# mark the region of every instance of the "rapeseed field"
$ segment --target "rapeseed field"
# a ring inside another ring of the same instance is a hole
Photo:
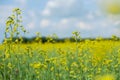
[[[15,13],[15,15],[10,16],[6,22],[5,38],[3,43],[0,46],[0,80],[120,80],[120,41],[113,38],[113,39],[108,40],[100,39],[92,40],[86,39],[83,41],[78,41],[78,39],[82,39],[80,37],[80,33],[78,32],[73,32],[73,37],[75,41],[76,42],[70,42],[69,40],[65,40],[67,41],[63,43],[61,42],[57,43],[54,39],[50,38],[49,37],[47,43],[42,43],[40,39],[38,32],[37,35],[38,35],[36,39],[40,41],[35,41],[31,43],[25,43],[27,44],[22,43],[22,37],[18,40],[12,41],[13,37],[15,36],[19,37],[20,34],[19,29],[20,31],[25,33],[26,31],[23,26],[19,26],[21,25],[21,20],[19,20],[20,15],[21,13],[20,9],[16,8],[13,12]],[[49,41],[53,41],[52,43]]]
[[[106,40],[108,41],[96,41],[98,40],[93,41],[85,40],[85,42],[80,42],[76,44],[77,43],[64,42],[66,43],[47,43],[43,44],[41,43],[23,44],[11,43],[10,46],[7,42],[7,44],[2,44],[0,47],[0,53],[1,51],[0,58],[0,73],[1,71],[0,79],[3,80],[10,80],[8,79],[15,80],[119,80],[120,73],[120,45],[119,47],[120,43],[119,41]]]

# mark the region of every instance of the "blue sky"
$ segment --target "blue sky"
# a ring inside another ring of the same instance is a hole
[[[44,36],[46,36],[55,33],[60,37],[68,37],[72,36],[72,32],[75,31],[80,31],[82,37],[99,37],[97,36],[109,37],[114,34],[115,35],[119,36],[120,34],[119,27],[120,23],[120,19],[119,15],[115,16],[117,15],[106,14],[100,7],[100,1],[103,1],[101,0],[33,0],[0,0],[0,30],[1,34],[0,37],[0,41],[3,39],[5,26],[5,20],[6,20],[8,16],[12,14],[12,9],[17,7],[21,9],[22,11],[23,20],[23,24],[26,29],[29,33],[24,36],[30,37],[35,36],[35,32],[39,32]]]

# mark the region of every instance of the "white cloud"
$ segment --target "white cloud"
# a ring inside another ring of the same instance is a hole
[[[50,12],[51,13],[49,9],[45,9],[44,11],[43,9],[42,15],[45,16],[50,16]]]
[[[29,29],[34,29],[35,27],[35,23],[33,22],[31,22],[27,24],[26,28]]]
[[[92,12],[90,12],[89,14],[88,12],[87,18],[91,20],[94,19],[94,16]]]
[[[83,30],[90,30],[94,28],[92,27],[91,24],[86,23],[81,21],[82,22],[77,23],[77,27],[78,27]]]
[[[51,9],[56,7],[57,5],[55,1],[50,0],[50,2],[49,0],[45,8],[42,13],[42,15],[46,16],[50,16],[51,10]]]
[[[65,13],[69,14],[67,13],[71,14],[69,12],[73,9],[71,8],[75,6],[75,2],[78,0],[49,0],[46,5],[43,11],[42,10],[42,15],[45,16],[49,16],[53,15],[57,13],[61,13],[59,14],[63,13],[61,14]]]
[[[55,24],[57,25],[55,25],[57,29],[62,29],[62,30],[67,28],[70,27],[70,21],[71,23],[70,19],[69,19],[63,18],[65,19],[62,19]]]
[[[63,19],[59,22],[62,24],[68,24],[69,20],[67,19]]]
[[[40,27],[42,28],[46,28],[50,27],[50,30],[55,30],[56,31],[60,30],[64,31],[68,29],[75,28],[74,26],[75,26],[77,20],[74,18],[61,18],[63,19],[59,19],[58,21],[50,19],[42,19],[40,22]]]
[[[51,7],[52,8],[57,7],[57,5],[56,1],[50,0],[52,1],[48,1],[47,6],[47,7]]]
[[[120,25],[120,20],[116,21],[114,23],[115,27],[116,26]]]
[[[40,27],[44,28],[50,26],[50,22],[51,23],[48,19],[43,19],[42,21],[41,19],[40,26]]]
[[[63,18],[61,19],[57,22],[55,26],[56,26],[57,29],[64,30],[68,30],[73,28],[74,30],[75,28],[76,22],[79,20],[76,18]]]
[[[111,34],[112,32],[111,36],[112,35],[120,36],[120,30],[117,28],[113,28]]]
[[[106,23],[107,21],[109,25],[110,23],[109,27],[110,26],[116,27],[120,25],[120,15],[108,15],[106,21]]]
[[[101,24],[101,27],[106,28],[104,27],[108,27],[108,23],[104,22],[99,23]]]
[[[95,10],[95,15],[99,17],[103,15],[103,13],[101,11],[97,10],[96,12]]]
[[[27,0],[14,0],[23,6],[25,6]]]
[[[34,21],[37,20],[38,16],[37,18],[35,11],[29,10],[28,13],[27,17],[28,15],[32,21],[33,19]]]

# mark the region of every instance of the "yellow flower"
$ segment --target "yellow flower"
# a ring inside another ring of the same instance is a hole
[[[37,69],[41,67],[41,63],[32,63],[34,64],[30,64],[33,68]]]
[[[115,79],[114,75],[108,74],[109,75],[98,76],[94,79],[96,80],[115,80]]]
[[[12,69],[13,67],[11,63],[8,63],[7,67],[8,65],[8,68]]]

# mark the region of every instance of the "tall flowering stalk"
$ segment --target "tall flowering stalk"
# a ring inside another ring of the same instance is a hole
[[[13,40],[13,37],[18,37],[20,33],[20,31],[24,32],[25,34],[26,31],[22,25],[22,21],[21,10],[19,8],[15,8],[14,10],[13,8],[13,14],[7,18],[6,22],[5,35],[5,43],[6,41],[6,40],[10,42]]]
[[[11,80],[12,80],[13,76],[11,75],[14,73],[12,68],[14,67],[11,67],[14,62],[13,59],[14,56],[15,58],[15,55],[10,55],[13,54],[14,47],[13,49],[14,42],[13,39],[15,36],[16,38],[19,37],[20,33],[23,32],[25,33],[26,31],[22,25],[22,21],[21,10],[19,8],[15,8],[14,10],[13,8],[13,14],[7,18],[6,23],[5,31],[4,36],[4,44],[5,46],[3,56],[4,64],[3,79],[4,80],[8,79]],[[7,68],[8,69],[10,69],[9,76],[8,73]],[[14,41],[18,43],[19,40],[17,39]],[[8,62],[4,60],[10,60]],[[20,40],[22,40],[21,38]],[[19,69],[19,66],[18,67]]]

